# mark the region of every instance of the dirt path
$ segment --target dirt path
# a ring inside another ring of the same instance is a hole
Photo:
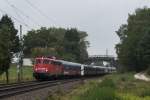
[[[146,81],[150,81],[150,77],[149,79],[147,76],[146,77],[144,73],[138,73],[134,75],[135,79],[143,80]]]

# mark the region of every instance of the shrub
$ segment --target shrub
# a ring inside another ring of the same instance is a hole
[[[147,74],[150,75],[150,65],[149,68],[147,70]]]
[[[95,82],[89,84],[93,84],[89,86],[92,86],[90,87],[89,88],[84,94],[80,95],[80,99],[78,100],[119,100],[119,99],[116,94],[115,91],[116,86],[115,85],[112,79],[107,78],[105,79],[100,83],[93,83]]]
[[[107,78],[105,79],[100,83],[99,82],[99,87],[107,87],[116,88],[116,86],[112,79]]]
[[[136,96],[131,94],[119,94],[120,100],[150,100],[150,96],[149,98],[148,96],[143,98],[143,97]]]
[[[114,89],[110,87],[92,87],[94,88],[88,90],[87,92],[86,90],[86,94],[85,92],[82,96],[81,94],[80,100],[119,100],[115,93]]]
[[[144,90],[140,92],[139,96],[142,97],[150,96],[150,89],[144,89]]]

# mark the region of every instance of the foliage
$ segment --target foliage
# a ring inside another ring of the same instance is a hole
[[[77,87],[79,88],[74,89],[71,93],[65,94],[62,97],[61,95],[61,100],[150,100],[150,91],[149,82],[142,81],[134,79],[134,73],[126,73],[122,74],[116,74],[104,76],[105,77],[96,80],[92,80],[89,82],[84,82],[87,83],[79,86]],[[54,98],[53,100],[58,100],[57,98],[55,99],[55,96],[52,97]],[[55,95],[57,95],[56,93]]]
[[[145,98],[140,97],[130,94],[119,94],[120,100],[149,100],[150,98],[150,97],[143,97]]]
[[[43,27],[41,29],[37,30],[32,30],[27,33],[27,35],[24,35],[24,52],[25,56],[30,56],[32,51],[31,50],[35,48],[55,48],[61,46],[60,43],[62,43],[62,40],[60,38],[64,37],[62,36],[65,32],[65,30],[60,28],[61,29],[51,28],[48,29]]]
[[[40,56],[54,55],[57,55],[55,51],[56,51],[55,48],[35,48],[31,49],[33,59],[34,58]]]
[[[102,87],[107,87],[114,88],[115,90],[116,86],[112,79],[108,78],[103,79],[105,80],[101,80],[103,81],[97,86]]]
[[[119,59],[120,67],[121,65],[120,70],[133,71],[139,71],[147,69],[150,63],[149,64],[150,56],[150,45],[149,41],[150,37],[150,18],[149,13],[150,15],[150,8],[146,8],[146,7],[142,9],[137,9],[134,14],[129,14],[128,21],[128,23],[127,24],[123,24],[117,32],[116,32],[120,39],[120,44],[119,42],[116,46],[116,51]]]
[[[24,36],[24,54],[29,57],[44,56],[50,56],[50,55],[65,59],[65,60],[74,61],[82,62],[86,59],[88,55],[87,50],[88,45],[89,45],[88,41],[86,41],[87,33],[85,32],[79,31],[76,29],[66,29],[68,30],[61,28],[46,28],[42,27],[41,29],[37,30],[33,30],[29,31],[27,35]]]
[[[150,74],[150,67],[149,67],[146,72],[149,76]]]
[[[72,30],[67,30],[64,36],[64,45],[63,43],[64,47],[64,52],[67,53],[72,53],[70,54],[75,55],[75,60],[78,60],[80,55],[79,40],[80,42],[79,34],[76,29],[70,29]],[[71,59],[66,59],[69,60]]]
[[[91,87],[83,94],[79,97],[80,99],[81,100],[119,100],[119,99],[116,94],[115,91],[115,87],[116,87],[112,79],[107,79],[109,78],[104,79],[101,83],[97,83],[91,84],[93,86]]]
[[[67,53],[71,55],[72,56],[75,56],[72,58],[74,58],[74,61],[81,62],[83,62],[88,55],[87,52],[86,48],[87,50],[87,45],[85,40],[84,40],[87,35],[86,33],[78,32],[77,29],[69,29],[71,30],[67,30],[64,36],[64,45],[63,43],[64,47],[64,53],[67,54]],[[70,58],[66,60],[73,60],[71,59],[69,59],[73,57],[71,57]]]
[[[85,95],[82,95],[78,98],[81,98],[78,100],[119,100],[115,93],[116,92],[112,89],[114,88],[108,87],[94,87],[90,89],[85,93],[83,94]]]
[[[12,53],[18,52],[19,50],[19,37],[17,35],[17,31],[14,26],[14,24],[11,19],[12,18],[10,18],[6,15],[5,15],[1,18],[0,23],[0,74],[3,74],[3,72],[6,72],[7,81],[8,83],[8,70],[10,65]]]
[[[150,63],[149,61],[150,59],[150,30],[148,30],[144,35],[139,42],[138,46],[137,50],[138,49],[139,58],[138,58],[140,62],[141,60],[141,64],[139,64],[143,67],[140,69],[145,69],[149,67]]]

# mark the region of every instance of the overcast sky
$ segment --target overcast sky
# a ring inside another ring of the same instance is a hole
[[[142,8],[145,6],[150,7],[150,0],[0,0],[0,16],[1,16],[6,13],[14,19],[15,25],[18,30],[20,24],[24,25],[23,26],[24,34],[25,34],[27,30],[36,29],[42,26],[51,27],[53,26],[58,27],[68,28],[74,27],[72,28],[77,28],[82,31],[86,31],[89,35],[87,39],[90,43],[90,47],[89,47],[88,51],[90,55],[98,54],[101,55],[106,54],[106,49],[108,49],[108,53],[112,55],[116,55],[114,47],[115,47],[115,44],[119,42],[119,39],[115,33],[118,29],[120,25],[126,23],[127,18],[129,13],[133,13],[134,12],[136,8]],[[26,2],[29,1],[31,2]],[[32,6],[30,5],[33,4]]]

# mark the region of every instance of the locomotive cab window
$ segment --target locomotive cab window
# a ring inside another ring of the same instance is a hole
[[[35,63],[36,61],[36,64],[41,64],[42,62],[42,60],[40,59],[36,59]]]
[[[51,62],[49,60],[45,59],[43,60],[43,64],[49,64]]]

